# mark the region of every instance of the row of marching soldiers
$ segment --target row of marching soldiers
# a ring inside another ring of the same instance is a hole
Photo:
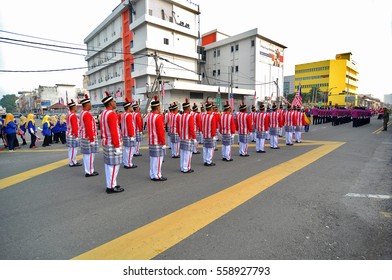
[[[232,109],[228,103],[224,106],[224,111],[222,115],[213,110],[213,104],[207,101],[199,114],[197,104],[192,105],[187,100],[182,105],[183,114],[178,113],[178,105],[174,103],[170,108],[170,112],[165,116],[161,112],[160,103],[157,97],[151,103],[151,111],[146,117],[150,166],[149,176],[152,181],[164,181],[168,179],[162,176],[162,170],[163,160],[166,153],[165,118],[173,158],[180,158],[180,168],[182,173],[192,173],[191,162],[193,154],[199,154],[198,147],[199,142],[203,144],[203,158],[204,166],[215,166],[213,160],[216,149],[216,142],[220,133],[222,142],[222,160],[228,162],[233,161],[231,147],[234,142],[234,135],[238,131],[239,153],[243,158],[248,156],[248,143],[255,138],[257,153],[265,153],[264,145],[267,138],[271,140],[271,149],[278,149],[278,138],[284,127],[286,134],[286,145],[292,145],[293,134],[295,131],[297,142],[301,142],[300,134],[301,126],[306,124],[304,114],[299,110],[291,110],[290,105],[286,111],[278,110],[275,103],[272,107],[272,112],[265,112],[264,104],[260,104],[260,110],[256,112],[255,107],[249,115],[246,104],[241,104],[239,113],[234,116]],[[104,159],[107,193],[119,193],[125,190],[117,184],[117,177],[121,164],[127,169],[137,168],[132,161],[133,156],[137,155],[142,139],[142,131],[140,110],[137,103],[124,102],[124,112],[121,117],[121,128],[120,128],[115,110],[117,106],[112,96],[106,91],[106,97],[101,101],[107,109],[100,115],[100,125]],[[80,145],[83,158],[85,176],[88,177],[100,175],[93,168],[94,154],[98,152],[97,128],[94,119],[90,113],[92,107],[89,99],[87,95],[81,102],[83,109],[79,120],[76,115],[76,104],[72,101],[68,104],[70,112],[67,118],[67,143],[70,168],[83,165],[76,161],[77,149]],[[123,144],[124,149],[120,149]]]

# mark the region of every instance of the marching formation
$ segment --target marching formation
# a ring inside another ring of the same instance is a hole
[[[239,153],[240,157],[248,157],[249,142],[256,142],[256,153],[265,153],[265,140],[270,140],[270,149],[279,149],[278,142],[278,137],[282,135],[283,127],[286,135],[286,145],[291,146],[293,134],[297,143],[301,142],[302,127],[308,124],[304,114],[300,109],[288,107],[287,112],[273,104],[270,113],[262,103],[257,111],[253,105],[251,115],[247,111],[247,106],[243,103],[239,108],[239,113],[235,114],[228,102],[224,105],[222,115],[218,111],[217,106],[207,101],[201,108],[200,112],[195,102],[193,106],[186,100],[182,105],[182,111],[180,115],[178,104],[174,103],[170,105],[169,110],[165,115],[161,113],[160,103],[157,97],[151,103],[151,111],[146,117],[150,169],[149,176],[152,181],[164,181],[168,179],[162,175],[162,168],[167,149],[171,149],[171,158],[179,158],[180,172],[185,173],[193,173],[192,164],[192,155],[200,154],[199,144],[203,146],[202,150],[204,166],[210,167],[215,166],[214,154],[217,150],[217,141],[222,141],[222,161],[233,162],[232,151],[235,134],[238,133]],[[134,156],[140,156],[140,145],[142,141],[143,123],[139,105],[126,100],[123,105],[124,111],[119,119],[115,111],[117,107],[115,100],[107,91],[106,96],[102,101],[106,109],[101,114],[99,123],[104,160],[107,193],[119,193],[125,191],[117,182],[117,176],[121,166],[126,169],[133,169],[138,167],[133,162]],[[72,100],[68,103],[69,111],[67,119],[67,142],[69,163],[70,167],[83,166],[76,161],[77,149],[80,145],[83,158],[85,177],[90,177],[99,175],[94,169],[94,156],[98,151],[98,133],[94,119],[90,112],[92,107],[87,94],[81,102],[83,109],[78,120],[76,113],[76,103]]]

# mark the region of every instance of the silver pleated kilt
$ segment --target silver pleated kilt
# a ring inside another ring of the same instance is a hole
[[[200,143],[201,141],[201,132],[200,131],[196,131],[195,133],[197,142]]]
[[[177,133],[171,133],[170,136],[171,143],[178,143],[180,141],[179,134]]]
[[[194,145],[194,141],[192,140],[181,140],[180,143],[180,149],[186,151],[191,151],[189,152],[193,151]]]
[[[94,140],[94,146],[90,146],[90,139],[86,138],[82,138],[80,142],[81,152],[81,154],[85,154],[98,153],[99,151],[99,146],[97,137],[95,137]]]
[[[228,146],[233,144],[234,143],[234,139],[231,136],[231,134],[222,134],[222,145]]]
[[[294,126],[285,126],[285,132],[289,132],[290,133],[294,132]]]
[[[278,128],[274,128],[270,127],[269,130],[270,137],[271,136],[278,136]]]
[[[149,145],[149,156],[152,157],[162,157],[164,156],[164,152],[162,146],[163,145]]]
[[[142,142],[143,140],[143,133],[141,132],[136,132],[136,142]]]
[[[242,143],[249,143],[250,139],[249,134],[239,134],[239,142]]]
[[[295,126],[295,132],[301,132],[302,130],[302,126]]]
[[[213,138],[204,138],[204,140],[203,147],[208,148],[214,148],[214,142]]]
[[[80,142],[79,140],[77,141],[75,136],[67,136],[66,139],[66,146],[70,148],[75,148],[80,146]]]
[[[115,149],[114,145],[108,145],[110,146],[103,145],[103,151],[104,159],[104,163],[108,165],[120,165],[122,162],[122,154],[118,155],[114,155]]]
[[[123,136],[123,143],[124,147],[135,147],[136,145],[136,141],[134,140],[135,141],[131,141],[131,137],[127,136]]]
[[[257,131],[256,134],[256,138],[259,139],[266,139],[267,133],[268,132],[262,131]]]

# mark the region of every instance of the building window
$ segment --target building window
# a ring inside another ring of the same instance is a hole
[[[203,99],[203,93],[199,92],[190,92],[190,98],[191,100],[196,99]]]
[[[151,17],[153,13],[152,9],[149,9],[149,14]]]
[[[212,74],[215,78],[216,74],[216,70],[213,70]]]
[[[239,50],[239,46],[238,43],[235,47],[235,50],[238,51]]]
[[[251,47],[254,47],[255,45],[255,40],[251,40]]]
[[[213,57],[216,57],[217,53],[215,49],[213,52]]]
[[[231,52],[234,52],[234,46],[231,46]]]
[[[235,66],[235,72],[238,72],[239,70],[239,66]]]
[[[217,52],[217,56],[220,57],[220,49],[218,49]]]
[[[165,45],[169,45],[169,39],[165,38],[164,39],[164,43]]]
[[[133,48],[134,44],[133,46],[134,42],[132,39],[130,42],[130,47]]]
[[[133,62],[131,65],[131,72],[134,72],[135,68]]]
[[[220,76],[220,69],[217,70],[217,75]]]

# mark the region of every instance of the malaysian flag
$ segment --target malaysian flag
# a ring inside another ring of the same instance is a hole
[[[301,85],[299,84],[297,93],[296,94],[292,102],[292,106],[301,107],[302,107],[302,98],[301,89]]]

